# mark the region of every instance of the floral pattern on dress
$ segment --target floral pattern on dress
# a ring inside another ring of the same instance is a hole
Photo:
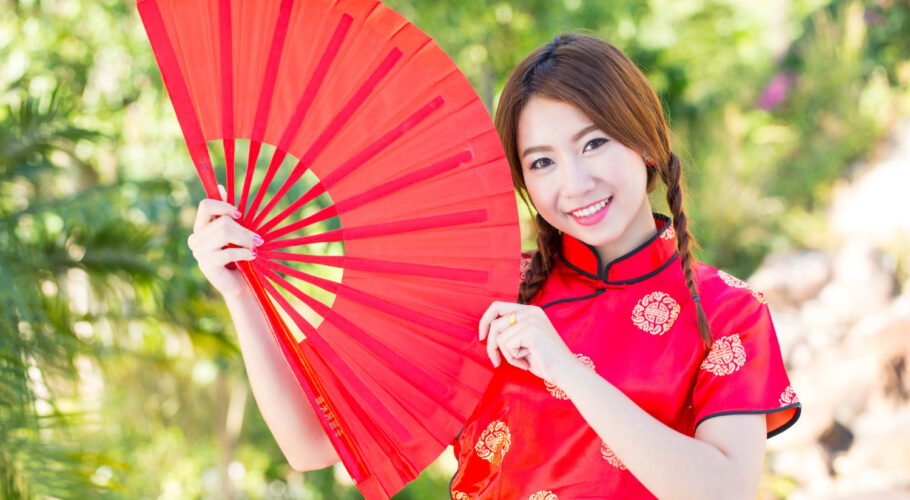
[[[619,458],[615,454],[611,448],[607,446],[606,442],[602,442],[601,451],[602,456],[608,463],[617,468],[621,470],[626,470],[626,468]]]
[[[495,420],[488,425],[475,445],[475,451],[480,458],[497,465],[501,463],[503,458],[510,448],[511,442],[511,435],[508,426],[503,422],[499,420]]]
[[[662,232],[660,237],[665,240],[670,240],[675,238],[676,237],[676,233],[673,227],[669,226]]]
[[[642,330],[654,335],[662,335],[669,330],[679,315],[680,309],[679,303],[668,294],[660,291],[655,291],[640,299],[634,308],[632,314],[632,322]]]
[[[729,286],[736,288],[750,288],[748,284],[744,281],[737,278],[719,269],[717,275]]]
[[[557,399],[566,400],[569,398],[560,388],[553,384],[544,380],[546,389],[550,392],[551,395]],[[592,360],[588,357],[584,355],[580,354],[575,354],[576,358],[584,364],[584,365],[592,370],[595,370],[595,366]]]
[[[700,367],[702,369],[719,376],[729,375],[739,370],[746,363],[746,351],[738,334],[732,334],[715,340],[706,358],[702,363]]]
[[[452,490],[452,496],[453,500],[469,500],[469,496],[465,493],[457,490]]]
[[[539,491],[531,495],[528,500],[558,500],[558,496],[548,490]]]
[[[781,407],[787,406],[799,402],[799,399],[794,390],[792,386],[787,386],[781,395],[779,401]]]
[[[753,289],[749,284],[744,281],[734,277],[724,271],[718,270],[718,276],[728,285],[735,288],[741,288],[748,289],[759,302],[763,304],[767,304],[767,300],[762,293]]]

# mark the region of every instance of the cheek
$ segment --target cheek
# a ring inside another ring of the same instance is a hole
[[[647,196],[647,171],[643,163],[640,167],[633,162],[628,168],[623,169],[623,173],[620,180],[622,184],[623,190],[627,192],[627,197],[635,199]]]
[[[539,212],[550,213],[555,205],[555,191],[551,183],[544,182],[539,179],[531,180],[526,177],[526,185],[530,199]]]

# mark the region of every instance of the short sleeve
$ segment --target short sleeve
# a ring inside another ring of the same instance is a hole
[[[801,413],[801,405],[789,381],[783,362],[779,344],[767,304],[751,294],[740,294],[737,299],[728,302],[735,302],[735,307],[729,306],[712,320],[713,345],[698,368],[692,402],[695,415],[696,427],[706,420],[716,416],[736,414],[766,414],[768,437],[781,433],[795,423]]]

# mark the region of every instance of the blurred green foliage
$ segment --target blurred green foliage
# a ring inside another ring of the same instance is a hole
[[[252,401],[223,303],[197,270],[185,243],[201,193],[132,0],[0,0],[0,498],[298,498],[331,499],[359,498],[335,468],[304,474],[289,469]],[[501,2],[389,0],[389,4],[431,35],[457,62],[492,109],[509,69],[528,52],[563,31],[586,31],[610,40],[642,66],[663,101],[689,181],[688,209],[705,261],[746,277],[770,250],[824,244],[823,213],[832,187],[910,107],[910,3],[906,0],[654,0],[647,2],[578,0]],[[433,466],[396,498],[405,499],[445,498],[453,464],[450,457]],[[764,481],[765,498],[785,496],[787,481]],[[658,189],[654,206],[663,207]]]

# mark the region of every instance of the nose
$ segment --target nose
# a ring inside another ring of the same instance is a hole
[[[565,164],[566,168],[561,169],[561,187],[562,195],[567,198],[581,198],[595,187],[595,180],[591,174],[590,167],[580,158],[575,158]]]

